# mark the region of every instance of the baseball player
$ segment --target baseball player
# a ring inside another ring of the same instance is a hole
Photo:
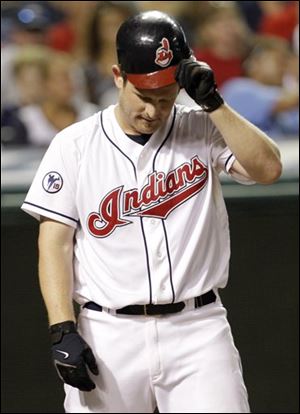
[[[226,285],[230,253],[228,220],[218,175],[222,170],[243,184],[274,182],[281,174],[280,154],[276,145],[262,132],[231,109],[218,93],[212,69],[206,64],[195,60],[179,24],[166,14],[151,10],[130,18],[121,25],[116,38],[118,63],[112,67],[115,84],[119,91],[118,103],[60,132],[53,140],[40,165],[22,208],[40,221],[39,248],[39,273],[41,290],[48,311],[53,359],[58,374],[65,384],[65,412],[90,412],[148,413],[156,408],[164,413],[185,412],[250,412],[239,357],[218,291]],[[181,87],[195,100],[195,108],[189,108],[174,104]],[[75,317],[72,298],[81,306],[79,316]]]

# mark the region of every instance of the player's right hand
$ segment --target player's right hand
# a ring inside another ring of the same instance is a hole
[[[220,107],[224,102],[224,101],[217,89],[213,71],[207,63],[198,61],[193,57],[187,59],[183,59],[179,64],[176,70],[175,77],[180,87],[185,89],[189,96],[198,104],[202,107],[205,112],[212,112]]]
[[[90,347],[78,333],[74,321],[66,321],[61,323],[50,326],[50,331],[52,343],[52,356],[54,364],[58,374],[62,381],[82,391],[90,391],[94,389],[95,385],[88,374],[87,366],[94,375],[98,375],[98,369],[94,355]]]

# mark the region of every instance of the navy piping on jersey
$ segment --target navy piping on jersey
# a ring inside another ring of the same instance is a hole
[[[143,222],[143,217],[140,217],[142,232],[146,252],[147,266],[148,273],[149,289],[149,304],[153,303],[152,302],[152,292],[151,275],[149,261],[149,257],[147,245],[144,229]]]
[[[51,210],[35,204],[28,202],[24,201],[24,204],[33,205],[31,206],[37,207],[41,209],[58,215],[64,217],[77,223],[79,223],[79,220],[77,220],[64,214]]]
[[[151,277],[149,261],[149,256],[146,239],[143,224],[142,217],[140,217],[142,233],[145,247],[146,255],[147,267],[149,286],[149,304],[153,303],[152,302],[152,292]],[[134,170],[135,179],[137,180],[136,168],[132,160],[114,143],[109,137],[104,128],[103,122],[103,118],[102,111],[100,116],[101,120],[101,125],[104,133],[107,138],[111,143],[116,148],[120,151],[120,153],[128,159],[132,165]]]
[[[175,293],[173,283],[172,272],[172,268],[170,254],[168,241],[166,229],[164,220],[162,220],[162,223],[164,231],[165,239],[166,243],[167,251],[169,266],[170,283],[172,291],[172,303],[176,302],[175,301]]]
[[[225,163],[225,170],[229,161],[233,156],[233,154],[231,154],[227,159]]]
[[[135,179],[137,180],[136,168],[133,162],[118,146],[114,143],[112,139],[110,139],[104,128],[103,121],[103,112],[101,112],[100,116],[101,122],[101,126],[106,137],[110,142],[113,146],[115,146],[122,154],[124,156],[129,160],[133,167],[134,171]]]
[[[169,270],[170,282],[172,291],[172,295],[173,299],[172,298],[172,303],[174,303],[175,299],[175,293],[173,284],[172,271],[172,264],[170,255],[170,251],[168,241],[164,220],[162,218],[162,223],[164,231],[165,240],[167,249],[167,253],[169,265]],[[169,137],[173,129],[176,117],[176,106],[174,106],[174,111],[172,123],[167,135],[165,139],[160,146],[157,151],[154,157],[153,162],[153,173],[155,170],[155,164],[157,156],[159,152]]]
[[[142,233],[144,241],[146,254],[149,285],[149,298],[150,296],[149,304],[153,303],[152,302],[152,292],[151,275],[149,261],[149,256],[143,223],[143,219],[144,218],[140,217]],[[136,168],[132,160],[112,141],[109,137],[104,128],[103,121],[103,114],[101,111],[100,118],[101,122],[101,126],[106,137],[110,142],[113,145],[121,152],[121,154],[127,158],[133,166],[135,178],[137,180]],[[174,112],[171,126],[166,137],[158,149],[154,157],[153,162],[153,173],[155,170],[155,164],[156,158],[159,152],[169,137],[174,126],[176,115],[176,106],[174,106]],[[170,279],[172,290],[173,298],[173,302],[175,298],[172,277],[172,271],[171,262],[168,244],[167,235],[166,231],[164,226],[164,231],[167,248],[168,259],[170,268]]]
[[[165,139],[160,146],[157,151],[154,157],[153,162],[153,172],[155,172],[155,164],[156,158],[159,152],[169,137],[174,126],[176,115],[176,106],[174,106],[174,111],[172,123],[169,131]]]

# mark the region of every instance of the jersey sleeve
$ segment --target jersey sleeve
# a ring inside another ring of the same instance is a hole
[[[21,207],[26,212],[38,220],[43,216],[66,224],[76,228],[79,222],[78,214],[76,206],[76,185],[78,173],[79,153],[73,140],[71,140],[62,132],[54,138],[44,156],[38,169],[25,199]]]
[[[233,164],[236,159],[235,155],[231,151],[226,144],[224,139],[219,131],[208,118],[208,126],[209,148],[210,154],[213,166],[218,173],[222,171],[233,178],[236,181],[241,184],[248,185],[255,184],[256,182],[235,172],[232,171]]]

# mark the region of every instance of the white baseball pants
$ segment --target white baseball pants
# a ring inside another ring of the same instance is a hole
[[[146,316],[114,315],[85,308],[81,310],[78,322],[80,332],[92,349],[96,358],[100,374],[96,376],[90,374],[97,388],[90,392],[83,392],[65,384],[65,411],[71,413],[152,413],[157,405],[160,413],[250,413],[247,394],[243,379],[239,354],[234,344],[225,309],[218,296],[216,302],[194,309],[193,300],[188,301],[186,308],[182,312],[160,316]]]

